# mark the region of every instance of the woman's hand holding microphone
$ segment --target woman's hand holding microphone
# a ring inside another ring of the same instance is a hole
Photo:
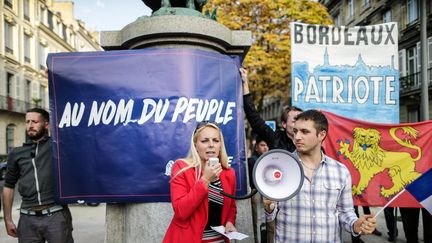
[[[215,163],[209,163],[209,161],[207,161],[203,167],[202,177],[201,178],[209,184],[210,183],[215,181],[219,179],[220,173],[221,175],[222,169],[221,165],[219,162]]]

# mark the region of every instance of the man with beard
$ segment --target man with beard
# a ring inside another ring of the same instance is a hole
[[[49,113],[43,109],[37,108],[33,108],[27,111],[25,119],[26,127],[26,133],[29,140],[20,147],[13,149],[8,156],[8,164],[3,191],[4,221],[8,235],[18,238],[20,243],[31,242],[44,242],[73,243],[72,232],[72,220],[70,212],[66,205],[59,205],[55,203],[54,196],[50,141],[48,133],[49,125]],[[18,190],[22,198],[18,228],[14,223],[12,217],[12,207],[14,195],[14,188],[18,182]]]

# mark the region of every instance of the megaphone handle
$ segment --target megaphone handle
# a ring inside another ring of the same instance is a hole
[[[269,206],[270,209],[273,210],[274,210],[275,206],[275,203],[271,203]]]
[[[252,189],[250,193],[243,196],[235,196],[227,193],[223,191],[220,191],[221,194],[230,198],[237,200],[241,200],[250,198],[255,195],[258,191],[256,189]]]

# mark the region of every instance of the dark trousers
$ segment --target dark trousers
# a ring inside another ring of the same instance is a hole
[[[17,231],[18,231],[18,243],[42,243],[46,242],[59,243],[73,243],[72,230],[73,230],[72,223],[72,219],[71,214],[67,206],[61,211],[56,212],[51,215],[42,216],[38,216],[20,215]]]
[[[396,222],[395,213],[397,212],[397,208],[390,207],[386,207],[384,210],[384,214],[387,228],[388,230],[388,234],[389,238],[394,239],[396,239],[398,232]]]
[[[403,226],[407,242],[408,243],[418,243],[418,232],[420,208],[400,208],[402,218]],[[428,243],[432,243],[432,217],[430,213],[425,209],[421,209],[422,213],[423,221],[424,242]]]

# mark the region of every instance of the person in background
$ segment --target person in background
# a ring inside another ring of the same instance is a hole
[[[340,226],[355,236],[362,234],[370,234],[376,229],[376,220],[372,215],[365,215],[359,218],[355,214],[353,206],[351,175],[345,165],[325,155],[321,148],[322,144],[328,133],[328,122],[324,114],[316,110],[307,110],[296,116],[293,130],[296,149],[294,155],[298,157],[304,171],[304,182],[298,194],[288,200],[276,202],[264,199],[264,205],[268,219],[272,220],[277,217],[275,225],[275,242],[312,242],[316,243],[341,242]]]
[[[399,208],[401,214],[404,232],[406,237],[407,243],[419,243],[418,236],[418,231],[420,211],[422,214],[423,222],[423,226],[424,242],[432,242],[432,217],[430,213],[426,209],[422,208]]]
[[[173,242],[173,243],[182,242],[230,242],[227,238],[210,228],[210,226],[217,226],[224,225],[226,233],[237,231],[235,224],[237,210],[235,200],[224,196],[220,194],[221,190],[231,195],[235,195],[236,189],[236,178],[234,170],[229,167],[227,154],[222,133],[219,127],[214,122],[201,122],[197,126],[191,137],[190,148],[187,158],[177,160],[173,166],[171,174],[170,187],[171,200],[174,212],[174,215],[163,240],[164,243]],[[209,165],[209,159],[214,157],[218,158],[220,162],[213,165]]]
[[[249,89],[248,73],[246,69],[240,68],[240,72],[242,77],[243,83],[243,93],[244,109],[246,117],[248,121],[251,126],[252,130],[266,142],[270,149],[283,149],[292,152],[296,149],[293,140],[293,131],[294,117],[301,113],[303,109],[293,106],[288,106],[284,108],[281,114],[281,121],[283,130],[273,131],[265,122],[261,117],[254,105]]]
[[[70,243],[74,242],[72,235],[73,230],[71,213],[66,205],[60,205],[55,202],[53,184],[53,169],[51,161],[51,150],[48,132],[49,130],[49,113],[43,109],[37,108],[27,110],[25,118],[26,128],[26,133],[29,140],[20,147],[13,149],[8,156],[8,163],[3,192],[4,220],[7,232],[7,234],[13,237],[18,237],[19,243],[34,242],[43,242]],[[12,217],[12,210],[15,186],[18,182],[18,190],[22,198],[18,228],[14,223]]]
[[[263,210],[262,197],[258,192],[251,198],[252,213],[253,225],[255,240],[258,243],[260,238],[262,242],[266,242],[266,239],[263,239],[261,234],[260,236],[261,223],[265,224],[265,218],[262,211]],[[248,160],[249,178],[250,185],[251,189],[256,189],[253,180],[252,173],[253,175],[253,170],[255,163],[262,154],[266,153],[269,149],[266,142],[258,135],[255,139],[254,149],[251,156]]]
[[[303,111],[299,108],[294,106],[288,106],[283,108],[281,115],[282,130],[273,131],[264,121],[256,109],[249,89],[249,84],[248,73],[246,69],[240,67],[240,72],[243,83],[243,103],[246,117],[253,131],[265,141],[270,149],[282,149],[292,153],[296,148],[293,142],[294,133],[293,132],[294,118]],[[273,243],[274,235],[274,220],[266,223],[267,243]]]
[[[395,215],[397,211],[397,208],[391,207],[387,207],[384,209],[384,213],[386,224],[388,231],[388,236],[387,240],[390,242],[395,242],[396,238],[397,238],[398,232]]]

